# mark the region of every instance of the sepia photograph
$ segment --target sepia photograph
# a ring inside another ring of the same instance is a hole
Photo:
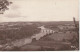
[[[0,0],[0,51],[79,51],[79,0]]]

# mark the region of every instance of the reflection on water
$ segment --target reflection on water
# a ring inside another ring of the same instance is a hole
[[[48,29],[43,26],[37,28],[41,28],[41,29],[40,33],[34,35],[30,38],[26,38],[15,41],[12,43],[14,46],[20,46],[31,43],[32,41],[32,39],[36,38],[34,39],[38,40],[46,35],[50,33],[54,33],[55,31]]]
[[[42,37],[43,37],[48,34],[56,32],[50,29],[48,29],[43,26],[37,28],[41,28],[41,29],[40,33],[36,34],[30,38],[33,38],[31,39],[36,38],[36,40],[38,40]]]
[[[32,39],[30,38],[23,38],[25,39],[21,39],[14,42],[12,42],[13,46],[18,46],[18,47],[22,46],[26,44],[28,44],[32,42]]]

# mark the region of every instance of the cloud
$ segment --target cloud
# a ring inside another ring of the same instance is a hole
[[[14,21],[16,20],[17,21],[57,21],[55,20],[60,21],[67,21],[72,20],[73,16],[75,16],[78,20],[78,1],[76,0],[60,0],[62,1],[58,0],[53,0],[55,1],[51,0],[13,0],[13,4],[11,4],[9,10],[5,11],[4,17],[7,19],[8,17],[9,20],[3,20],[6,21],[12,21],[10,20]]]
[[[16,14],[12,13],[14,14],[9,14],[4,17],[14,18],[19,17],[21,16],[17,14]]]
[[[13,18],[22,17],[21,14],[20,9],[19,11],[20,7],[14,4],[13,4],[8,8],[10,9],[6,11],[4,15],[4,17]]]
[[[20,8],[21,7],[15,4],[13,4],[12,6],[11,4],[11,9],[14,10],[19,10]]]
[[[12,18],[17,18],[24,17],[24,18],[28,16],[22,16],[20,13],[16,12],[12,12],[10,13],[5,15],[5,17]]]

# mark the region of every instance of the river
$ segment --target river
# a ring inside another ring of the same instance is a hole
[[[45,26],[42,26],[37,28],[41,28],[41,30],[38,34],[34,34],[34,35],[28,38],[20,39],[12,42],[4,45],[6,47],[4,48],[9,48],[11,46],[9,45],[10,43],[12,47],[13,46],[21,47],[21,46],[31,43],[33,38],[36,38],[34,39],[38,40],[46,35],[50,33],[54,33],[55,31],[52,30],[44,27]]]

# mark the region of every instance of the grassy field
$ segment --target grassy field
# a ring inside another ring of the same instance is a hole
[[[74,35],[75,36],[78,34],[75,32],[71,32],[73,33],[55,33],[52,35],[48,37],[57,41],[61,41],[65,39],[68,40],[72,39]]]

